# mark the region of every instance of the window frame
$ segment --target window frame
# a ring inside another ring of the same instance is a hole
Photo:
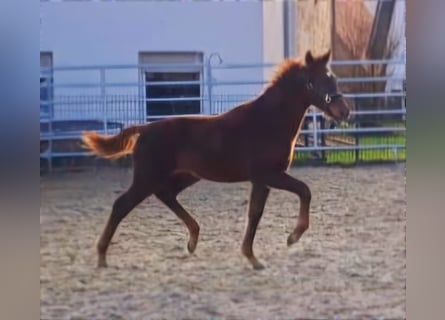
[[[197,85],[199,89],[198,96],[196,96],[198,105],[197,112],[202,114],[203,106],[203,95],[204,85],[203,87],[204,69],[203,60],[204,54],[200,52],[140,52],[139,55],[140,70],[139,74],[141,86],[139,90],[146,121],[150,121],[163,116],[163,115],[168,116],[174,115],[175,114],[169,111],[162,115],[150,114],[150,101],[146,100],[151,98],[148,93],[149,89],[149,81],[147,81],[147,75],[151,73],[153,74],[186,73],[192,73],[197,75],[198,80],[190,80],[200,82]],[[173,96],[170,98],[180,98],[180,96]],[[176,87],[179,85],[172,85],[172,88]],[[178,115],[186,114],[188,113],[178,113]],[[176,103],[174,102],[169,105],[171,106]],[[165,87],[169,87],[167,84]]]
[[[40,54],[40,119],[47,119],[52,118],[54,109],[53,103],[54,95],[54,90],[53,86],[54,82],[53,72],[52,67],[53,69],[53,56],[52,52],[46,51],[41,51]],[[42,104],[45,100],[42,100],[42,82],[46,82],[44,81],[48,82],[47,85],[46,109]]]

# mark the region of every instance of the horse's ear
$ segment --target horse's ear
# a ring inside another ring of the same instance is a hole
[[[306,53],[305,57],[305,61],[306,65],[311,65],[314,61],[315,60],[313,56],[311,51],[309,49]]]
[[[331,49],[328,49],[328,51],[326,53],[321,56],[320,55],[319,61],[324,64],[326,65],[330,59],[331,55]]]

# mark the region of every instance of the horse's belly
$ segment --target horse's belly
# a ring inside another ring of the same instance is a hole
[[[252,162],[252,174],[258,175],[265,174],[273,172],[282,172],[287,170],[292,161],[293,155],[293,149],[286,146],[282,146],[278,145],[265,145],[264,149],[268,151],[261,152],[257,152],[255,157],[253,157]]]
[[[219,182],[239,182],[248,180],[249,174],[246,162],[240,159],[239,160],[234,157],[229,158],[228,156],[190,154],[187,156],[182,156],[178,164],[178,170],[191,172],[195,175],[203,179]]]
[[[202,170],[197,170],[193,172],[195,176],[199,177],[199,178],[211,181],[218,182],[227,182],[225,183],[240,182],[247,181],[248,179],[248,175],[242,173],[236,174],[229,174],[221,172],[210,171]]]

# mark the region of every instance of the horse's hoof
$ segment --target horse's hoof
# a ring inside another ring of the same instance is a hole
[[[193,254],[195,252],[197,245],[197,244],[198,243],[189,241],[187,245],[187,250],[189,254]]]
[[[287,245],[288,247],[294,244],[294,243],[298,242],[299,238],[300,240],[301,235],[298,235],[294,233],[292,233],[288,236],[287,241]]]
[[[97,268],[107,268],[108,266],[106,260],[99,260],[97,264]]]
[[[251,263],[253,269],[256,270],[261,270],[265,269],[265,266],[261,263],[254,257],[250,258],[248,258],[250,263]]]
[[[256,264],[252,264],[253,269],[256,270],[261,270],[265,269],[265,266],[262,264],[258,262]]]

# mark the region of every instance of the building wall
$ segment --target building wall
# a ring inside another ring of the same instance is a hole
[[[321,54],[331,47],[331,2],[327,0],[323,1],[317,1],[297,0],[295,7],[296,12],[295,27],[296,28],[295,37],[296,52],[299,57],[304,57],[305,53],[310,50],[315,54]]]
[[[283,1],[263,1],[263,29],[264,27],[263,35],[264,41],[263,39],[264,63],[269,63],[278,64],[284,57],[284,41],[283,28],[284,24],[283,17]],[[275,69],[274,67],[264,68],[264,77],[266,81],[273,76]]]
[[[394,39],[396,48],[395,51],[395,55],[394,59],[406,61],[406,1],[396,1],[390,33],[390,37]],[[406,78],[406,69],[404,64],[396,64],[388,67],[388,75],[392,75],[398,78]],[[404,84],[402,80],[398,80],[387,83],[387,91],[396,90],[404,90]]]
[[[358,1],[337,1],[335,8],[335,19],[336,29],[334,41],[335,45],[333,52],[334,60],[356,60],[363,59],[367,48],[376,8],[377,0],[370,1],[360,0]],[[296,18],[295,22],[296,34],[296,47],[298,56],[303,56],[308,48],[317,54],[331,47],[331,34],[332,4],[331,0],[319,1],[295,0]],[[390,41],[397,43],[395,59],[405,60],[406,55],[406,41],[405,32],[406,24],[405,17],[406,5],[405,1],[397,0],[394,11],[390,33]],[[342,83],[341,88],[344,92],[379,91],[402,90],[403,82],[399,80],[386,82],[386,88],[376,88],[375,84],[365,83]],[[350,66],[334,67],[333,69],[339,77],[371,76],[365,67],[357,66]],[[405,64],[387,66],[387,76],[405,77]]]
[[[128,1],[110,2],[41,2],[41,51],[52,52],[54,66],[78,66],[138,64],[139,52],[202,52],[205,60],[213,52],[218,52],[225,63],[260,63],[274,55],[270,52],[264,55],[265,41],[263,30],[263,3],[256,1],[234,2],[209,2],[205,1],[187,2],[133,2]],[[57,88],[57,84],[70,83],[97,83],[100,79],[100,74],[96,69],[87,72],[59,71],[54,72],[55,95],[98,95],[101,89]],[[263,69],[241,69],[228,72],[218,71],[213,72],[213,78],[220,81],[237,80],[263,80]],[[140,75],[139,71],[136,68],[106,72],[106,82],[117,82],[138,83]],[[214,87],[214,93],[221,94],[255,95],[261,90],[261,86]],[[134,87],[106,88],[108,94],[137,95],[140,88]],[[75,109],[75,115],[81,114],[82,109]],[[143,106],[139,111],[145,113]]]

